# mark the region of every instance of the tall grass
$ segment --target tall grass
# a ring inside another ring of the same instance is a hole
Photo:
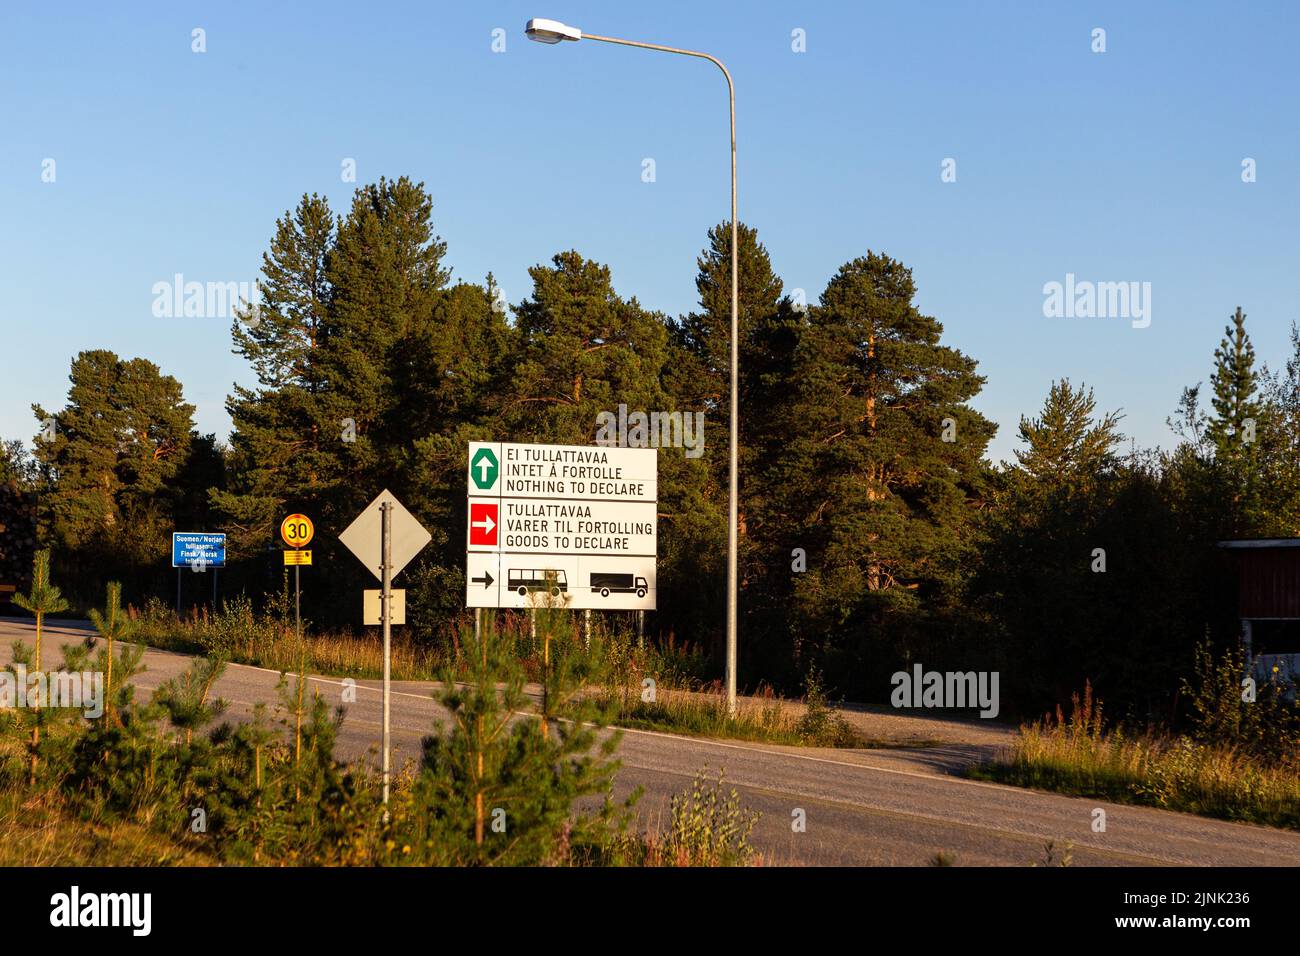
[[[593,615],[591,635],[583,637],[577,614],[567,614],[549,626],[565,629],[569,641],[585,641],[593,657],[593,664],[607,679],[595,693],[601,702],[615,706],[615,722],[622,726],[787,745],[854,747],[864,744],[844,718],[831,707],[816,675],[810,675],[803,701],[779,700],[769,688],[760,688],[757,700],[742,700],[735,716],[729,715],[720,682],[709,677],[709,661],[700,649],[679,641],[671,634],[659,642],[641,641],[618,619]],[[292,621],[274,610],[258,613],[246,597],[231,598],[216,614],[196,607],[187,617],[177,617],[166,604],[154,598],[142,608],[128,608],[132,639],[159,648],[210,656],[285,672],[296,672],[304,662],[314,672],[336,677],[379,678],[382,674],[382,641],[378,633],[305,633],[300,645]],[[447,664],[463,679],[472,670],[462,658],[461,628],[451,628],[444,643],[431,646],[395,635],[392,646],[393,679],[436,681]],[[530,681],[539,682],[545,668],[545,650],[526,613],[505,613],[500,618],[499,631]],[[645,699],[648,686],[654,687],[651,699]]]
[[[1229,820],[1300,829],[1300,768],[1293,762],[1269,763],[1232,744],[1204,742],[1151,730],[1132,736],[1119,727],[1108,731],[1104,726],[1101,703],[1094,699],[1089,685],[1082,696],[1074,694],[1068,719],[1058,707],[1055,716],[1021,728],[1019,736],[1003,757],[972,769],[973,776],[1024,786],[1183,811]]]
[[[218,862],[195,840],[157,832],[137,822],[88,820],[57,793],[43,793],[39,800],[25,799],[26,794],[11,792],[0,797],[0,866],[195,866],[212,865]]]
[[[802,713],[789,702],[776,697],[768,690],[756,700],[738,699],[736,715],[729,715],[726,696],[719,686],[697,691],[656,689],[654,700],[643,700],[637,688],[606,689],[600,692],[617,704],[617,725],[626,727],[661,730],[689,735],[713,737],[796,746],[847,747],[862,746],[862,741],[842,717],[834,713],[825,717],[811,708]],[[810,710],[816,717],[809,721]]]
[[[219,656],[230,661],[282,671],[297,671],[303,656],[313,669],[331,676],[365,678],[382,677],[382,640],[378,633],[357,635],[347,632],[316,634],[305,631],[300,645],[292,622],[284,622],[271,613],[256,613],[247,597],[235,597],[216,613],[196,607],[187,617],[179,617],[161,601],[151,600],[142,609],[128,608],[133,639],[154,647],[187,653]],[[393,680],[434,680],[447,655],[407,639],[394,637],[391,652]]]

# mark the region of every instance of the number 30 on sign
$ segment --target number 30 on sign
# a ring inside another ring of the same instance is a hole
[[[312,540],[314,533],[314,526],[311,520],[305,515],[296,513],[285,518],[280,527],[280,534],[285,543],[293,548],[302,548]]]

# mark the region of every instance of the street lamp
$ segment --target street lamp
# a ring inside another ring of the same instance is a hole
[[[546,44],[556,44],[565,41],[592,40],[706,59],[716,65],[726,78],[729,95],[731,149],[731,271],[729,509],[727,570],[726,675],[728,712],[734,714],[736,709],[737,619],[738,479],[738,238],[734,86],[730,74],[721,61],[711,55],[701,52],[584,33],[579,29],[554,20],[535,18],[528,21],[525,31],[529,38]]]

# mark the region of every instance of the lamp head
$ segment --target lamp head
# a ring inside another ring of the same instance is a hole
[[[541,18],[532,18],[526,24],[526,36],[535,41],[550,44],[557,44],[564,40],[575,41],[582,39],[581,29],[567,25],[558,21]]]

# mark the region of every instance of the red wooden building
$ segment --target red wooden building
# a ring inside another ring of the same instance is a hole
[[[1275,671],[1283,680],[1294,682],[1300,675],[1300,538],[1244,539],[1219,542],[1219,546],[1229,550],[1234,557],[1237,573],[1237,603],[1244,649],[1252,662],[1257,684],[1267,681]]]

